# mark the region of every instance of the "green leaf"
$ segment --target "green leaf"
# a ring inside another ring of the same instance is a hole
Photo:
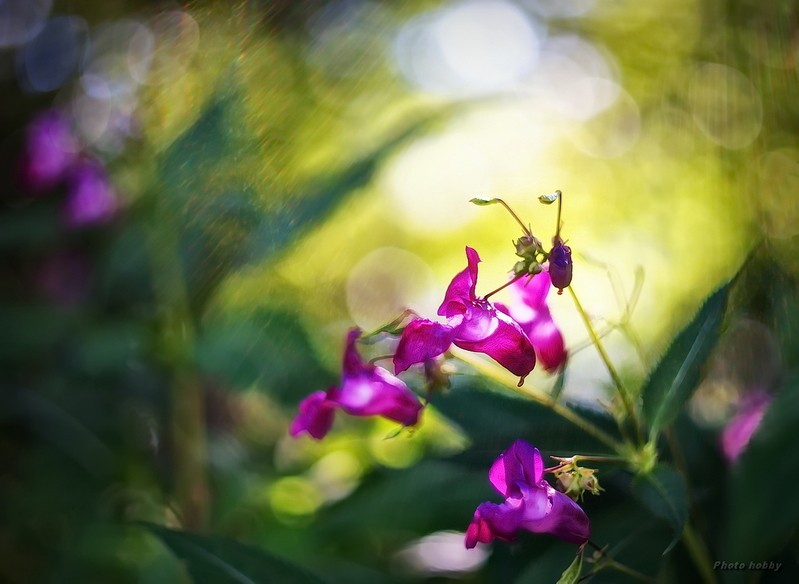
[[[720,327],[729,292],[730,284],[728,283],[717,290],[708,298],[695,317],[676,337],[666,353],[651,373],[642,390],[643,410],[653,437],[664,427],[675,419],[697,385],[700,377],[701,369],[718,340]]]
[[[674,529],[674,537],[662,554],[666,555],[680,539],[688,514],[688,507],[687,490],[682,475],[666,464],[660,464],[647,474],[639,475],[633,482],[633,491],[637,499],[655,516],[666,521]]]
[[[289,313],[263,309],[245,313],[228,312],[208,319],[196,344],[196,365],[201,371],[223,379],[229,384],[241,389],[246,389],[256,384],[284,403],[294,405],[314,387],[321,387],[335,380],[317,361],[307,333],[299,324],[296,316]]]
[[[524,439],[538,448],[546,455],[595,454],[614,454],[611,450],[592,436],[556,414],[546,407],[505,390],[501,392],[482,387],[480,379],[470,378],[454,379],[454,387],[445,394],[434,396],[431,402],[440,412],[459,427],[470,439],[472,447],[462,458],[474,458],[473,463],[480,464],[490,462],[518,438]],[[570,404],[571,408],[597,426],[614,437],[618,437],[615,424],[610,416],[598,411]]]
[[[184,560],[189,574],[194,584],[322,584],[324,581],[308,571],[281,558],[272,555],[262,549],[222,537],[201,535],[169,529],[145,522],[142,526],[156,536],[180,558]]]
[[[795,454],[799,448],[799,435],[796,430],[799,425],[799,379],[794,377],[786,382],[776,394],[747,447],[731,470],[728,512],[729,524],[727,547],[731,558],[743,561],[762,561],[773,556],[774,552],[784,545],[799,523],[799,499],[794,494],[795,485],[799,484],[799,459]]]
[[[556,584],[576,584],[579,580],[582,568],[583,554],[581,550],[575,557],[573,561],[562,574]]]

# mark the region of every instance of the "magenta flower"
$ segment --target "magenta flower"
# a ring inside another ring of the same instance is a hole
[[[100,162],[95,160],[86,158],[79,161],[70,169],[67,178],[67,197],[63,213],[65,222],[71,227],[81,227],[106,222],[112,218],[118,209],[117,197],[104,168]]]
[[[338,408],[353,416],[380,416],[400,423],[407,427],[417,424],[420,412],[423,407],[416,395],[399,379],[385,369],[363,361],[356,349],[355,344],[360,335],[360,329],[352,329],[348,334],[344,355],[342,381],[341,385],[327,390],[314,392],[300,403],[298,414],[291,424],[290,432],[293,437],[305,432],[318,440],[326,435],[332,426],[335,410]]]
[[[765,391],[757,390],[751,392],[744,397],[735,416],[731,419],[722,432],[721,441],[723,453],[729,462],[735,462],[745,449],[758,428],[765,413],[771,402],[771,395]]]
[[[78,155],[79,146],[67,120],[58,111],[50,110],[33,119],[26,130],[26,139],[19,169],[21,181],[24,187],[36,192],[47,191],[63,180],[67,171]]]
[[[496,303],[496,308],[512,317],[521,327],[533,345],[537,357],[548,372],[555,372],[565,364],[568,355],[565,348],[563,336],[552,318],[546,299],[552,285],[552,281],[549,273],[545,271],[528,278],[521,278],[516,281],[508,288],[514,299],[507,305]]]
[[[555,490],[544,478],[544,465],[540,452],[523,440],[517,440],[496,459],[489,472],[489,479],[497,491],[506,498],[502,504],[484,502],[478,506],[466,533],[465,544],[467,548],[474,548],[478,542],[487,543],[494,539],[513,540],[519,530],[549,534],[574,544],[582,545],[590,538],[590,522],[584,511],[568,496]]]
[[[478,272],[477,264],[481,261],[477,252],[470,247],[466,247],[468,266],[453,278],[446,292],[444,300],[438,311],[438,315],[447,318],[447,323],[443,324],[425,319],[416,319],[407,325],[403,332],[394,357],[395,374],[403,371],[414,364],[428,361],[445,352],[452,344],[469,351],[484,353],[491,357],[512,373],[523,379],[535,366],[535,350],[518,323],[506,314],[499,311],[487,300],[477,297],[475,291]]]

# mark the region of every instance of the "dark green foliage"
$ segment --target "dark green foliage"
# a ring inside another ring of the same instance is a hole
[[[729,291],[729,283],[714,292],[705,302],[691,322],[678,334],[663,357],[650,375],[642,390],[643,410],[653,437],[674,420],[698,384],[703,367],[717,341]]]
[[[173,553],[184,561],[193,584],[321,584],[326,581],[306,570],[287,561],[270,554],[263,549],[222,537],[198,535],[146,524],[142,526],[158,537],[171,549]]]

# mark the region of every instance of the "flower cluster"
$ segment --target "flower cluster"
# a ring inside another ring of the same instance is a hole
[[[45,193],[60,185],[65,185],[67,194],[62,213],[65,224],[71,227],[81,227],[105,222],[113,217],[118,207],[117,195],[111,185],[103,164],[95,157],[83,151],[68,122],[60,112],[51,110],[37,116],[29,125],[26,132],[26,139],[19,166],[19,177],[23,187],[35,194]]]
[[[489,480],[494,487],[506,500],[500,504],[485,502],[479,505],[467,530],[465,543],[467,548],[474,548],[478,542],[487,543],[494,539],[513,540],[519,530],[552,535],[573,544],[582,545],[590,538],[590,524],[587,515],[569,496],[554,489],[544,478],[544,466],[542,457],[539,451],[523,440],[517,440],[495,460],[489,471]]]
[[[482,262],[476,249],[466,246],[466,267],[454,276],[437,311],[438,321],[415,315],[400,330],[395,327],[408,317],[403,317],[379,331],[400,335],[393,356],[393,374],[384,368],[363,360],[355,346],[363,334],[355,328],[347,334],[340,385],[312,393],[300,403],[299,412],[291,424],[290,432],[294,437],[304,433],[321,440],[331,429],[337,409],[354,416],[380,416],[409,427],[417,424],[424,404],[398,376],[413,366],[422,365],[429,391],[448,387],[445,357],[452,346],[468,351],[485,354],[520,379],[519,386],[539,361],[547,372],[556,372],[564,367],[567,355],[563,338],[552,317],[546,301],[550,288],[562,289],[569,286],[572,274],[571,251],[556,234],[551,252],[545,251],[537,238],[522,224],[524,235],[515,242],[517,255],[522,259],[515,264],[510,280],[484,296],[477,296],[478,264]],[[590,532],[587,516],[569,496],[557,491],[545,480],[543,461],[537,449],[519,440],[497,459],[488,473],[492,484],[506,498],[502,504],[486,502],[478,507],[466,534],[466,546],[471,549],[479,542],[488,542],[494,539],[512,539],[519,530],[550,534],[575,544],[585,544]],[[489,297],[506,288],[510,299],[507,303],[490,303]],[[598,486],[587,473],[579,483],[596,493]],[[477,204],[500,202],[518,219],[502,200],[495,199]]]
[[[405,383],[395,376],[416,364],[424,364],[426,374],[442,371],[436,360],[453,345],[469,351],[485,353],[522,380],[535,367],[537,355],[547,371],[555,371],[563,366],[567,357],[562,336],[551,316],[545,299],[552,281],[545,272],[513,281],[514,302],[508,305],[492,303],[476,295],[479,255],[474,249],[466,246],[467,266],[452,279],[438,312],[447,322],[442,323],[422,318],[413,318],[403,330],[393,358],[394,374],[381,367],[363,362],[355,346],[362,332],[355,329],[348,334],[344,356],[341,386],[313,393],[301,402],[298,415],[292,423],[291,434],[296,436],[304,432],[317,439],[324,437],[332,425],[335,410],[340,409],[354,416],[381,416],[408,426],[416,425],[421,404]],[[437,386],[443,385],[436,375]]]

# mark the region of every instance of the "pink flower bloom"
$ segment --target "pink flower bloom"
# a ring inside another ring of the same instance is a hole
[[[71,168],[67,176],[67,198],[64,209],[64,220],[70,227],[81,227],[106,222],[112,218],[117,210],[117,198],[102,164],[98,161],[90,159],[82,159]]]
[[[487,300],[477,297],[475,291],[478,272],[477,264],[481,261],[476,251],[466,246],[468,266],[453,278],[446,292],[444,300],[438,311],[438,315],[446,318],[448,323],[444,324],[424,319],[415,319],[404,330],[394,357],[395,374],[403,371],[415,363],[425,362],[445,352],[452,344],[469,351],[484,353],[491,357],[512,373],[523,379],[535,366],[535,352],[531,343],[518,324],[506,314],[499,311]]]
[[[59,112],[51,110],[40,115],[32,120],[26,131],[26,140],[19,169],[22,185],[31,191],[39,192],[51,189],[62,180],[78,154],[79,146],[71,131],[68,121]]]
[[[771,402],[770,394],[761,390],[751,392],[744,397],[735,416],[729,422],[722,432],[721,441],[723,453],[729,462],[735,462],[746,448],[751,438],[757,430],[766,411]]]
[[[528,278],[523,278],[516,281],[508,288],[514,299],[507,305],[496,303],[496,308],[512,317],[521,327],[533,345],[537,357],[548,372],[555,372],[564,365],[568,356],[565,347],[563,336],[553,320],[546,302],[546,298],[552,285],[552,281],[549,273],[545,271]]]
[[[332,426],[335,409],[340,409],[351,415],[358,416],[380,416],[400,423],[407,427],[417,424],[422,405],[416,395],[399,379],[384,369],[363,361],[356,349],[355,344],[360,335],[360,329],[353,329],[348,334],[343,363],[342,384],[337,387],[332,387],[326,391],[317,391],[303,400],[299,407],[299,413],[292,423],[290,429],[291,436],[296,436],[305,432],[317,439],[323,438]]]
[[[544,466],[540,451],[522,440],[517,440],[494,462],[489,472],[489,479],[497,491],[506,498],[502,504],[484,502],[478,506],[466,533],[465,544],[467,548],[474,548],[478,542],[487,543],[494,539],[513,540],[519,530],[549,534],[579,546],[590,538],[590,522],[584,511],[569,497],[550,486],[544,478]]]

